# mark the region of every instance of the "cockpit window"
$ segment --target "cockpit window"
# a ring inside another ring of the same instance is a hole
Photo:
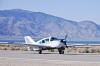
[[[53,37],[51,37],[50,41],[57,40],[57,38]]]
[[[49,42],[49,39],[45,39],[46,42]]]

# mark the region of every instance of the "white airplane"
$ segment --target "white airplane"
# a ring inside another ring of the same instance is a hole
[[[25,37],[25,42],[24,46],[25,44],[29,51],[30,50],[34,50],[39,51],[39,54],[42,54],[42,50],[47,50],[54,49],[58,49],[59,53],[60,54],[64,54],[65,47],[66,49],[68,47],[66,43],[66,40],[64,40],[68,37],[66,36],[65,35],[65,39],[58,39],[54,37],[50,37],[44,38],[36,42],[29,36],[25,36],[24,39]]]
[[[67,36],[67,34],[64,39],[59,39],[54,37],[50,37],[44,38],[36,42],[29,36],[25,36],[24,39],[25,37],[25,43],[3,43],[4,44],[24,44],[29,51],[34,51],[32,50],[39,51],[39,54],[42,54],[42,50],[47,50],[54,49],[58,49],[59,54],[64,54],[64,52],[65,48],[77,46],[85,46],[85,44],[71,44],[73,45],[69,44],[71,45],[67,44],[66,40]],[[1,44],[2,44],[2,43],[1,43]]]

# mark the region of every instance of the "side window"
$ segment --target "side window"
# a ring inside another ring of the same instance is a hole
[[[45,43],[44,39],[43,41],[42,39],[42,43]]]
[[[46,42],[49,42],[49,39],[45,39]]]
[[[52,37],[50,40],[51,41],[53,41]]]

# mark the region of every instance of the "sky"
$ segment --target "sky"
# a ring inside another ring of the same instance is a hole
[[[86,20],[94,21],[95,23],[100,24],[100,0],[0,0],[0,10],[11,9],[20,9],[29,10],[35,12],[33,11],[38,12],[42,12],[56,16],[64,18],[70,20],[76,21],[78,22]]]

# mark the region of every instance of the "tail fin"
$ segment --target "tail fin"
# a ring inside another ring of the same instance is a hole
[[[26,36],[24,37],[25,39],[25,43],[28,44],[36,44],[36,43],[30,36]]]

